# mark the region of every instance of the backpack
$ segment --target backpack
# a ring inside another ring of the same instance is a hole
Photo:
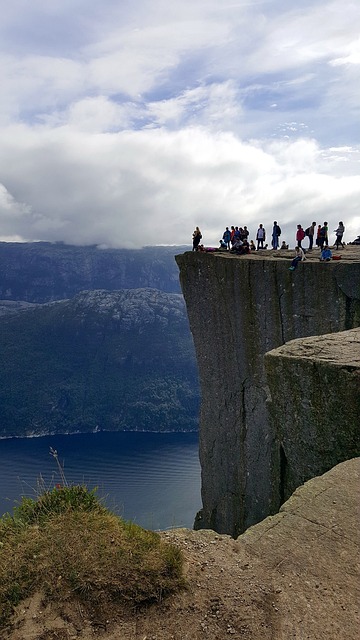
[[[320,236],[322,237],[326,237],[326,231],[325,227],[322,227],[320,231]]]
[[[279,225],[277,225],[276,230],[277,237],[278,236],[282,235],[281,234],[281,229]]]
[[[305,236],[309,236],[310,227],[308,227],[305,231]]]

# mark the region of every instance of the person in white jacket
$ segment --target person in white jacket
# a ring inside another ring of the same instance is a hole
[[[297,267],[299,262],[301,261],[305,261],[306,257],[304,252],[302,248],[296,245],[295,250],[295,256],[292,261],[289,270],[294,271]]]

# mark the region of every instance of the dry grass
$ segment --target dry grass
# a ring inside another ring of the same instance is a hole
[[[114,515],[101,505],[94,494],[83,487],[62,487],[47,492],[35,500],[24,499],[12,516],[7,515],[0,519],[0,627],[6,624],[15,606],[28,596],[38,591],[45,594],[47,601],[55,600],[59,602],[74,599],[93,610],[116,604],[130,609],[144,603],[152,603],[184,586],[181,553],[177,547],[164,543],[158,534],[145,530]]]

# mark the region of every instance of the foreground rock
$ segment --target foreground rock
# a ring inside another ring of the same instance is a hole
[[[270,406],[270,423],[279,445],[277,451],[278,459],[274,461],[274,471],[279,480],[279,503],[289,498],[296,488],[311,478],[327,471],[340,462],[360,455],[360,327],[349,331],[293,340],[280,347],[265,354],[265,365],[271,399]]]
[[[81,609],[71,602],[61,610],[44,608],[40,595],[20,606],[13,630],[6,637],[10,640],[86,640],[97,637],[107,640],[219,640],[230,638],[237,640],[354,640],[358,638],[360,589],[358,517],[360,466],[360,458],[339,465],[325,475],[314,479],[299,488],[278,514],[251,528],[236,540],[207,530],[197,532],[183,529],[163,533],[164,538],[179,545],[183,550],[186,559],[188,590],[144,611],[132,612],[126,617],[119,618],[116,610],[104,611],[102,619],[84,619]]]

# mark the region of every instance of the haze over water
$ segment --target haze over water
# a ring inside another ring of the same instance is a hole
[[[98,494],[110,509],[126,519],[132,520],[143,527],[156,530],[177,526],[192,527],[196,512],[201,508],[200,487],[200,466],[198,458],[198,433],[149,433],[122,432],[70,435],[60,435],[26,439],[0,440],[0,515],[13,509],[14,503],[22,496],[35,497],[40,476],[44,481],[46,488],[52,488],[60,479],[56,463],[50,453],[50,447],[57,450],[59,459],[63,464],[66,479],[69,484],[85,483],[89,488],[98,487]]]

